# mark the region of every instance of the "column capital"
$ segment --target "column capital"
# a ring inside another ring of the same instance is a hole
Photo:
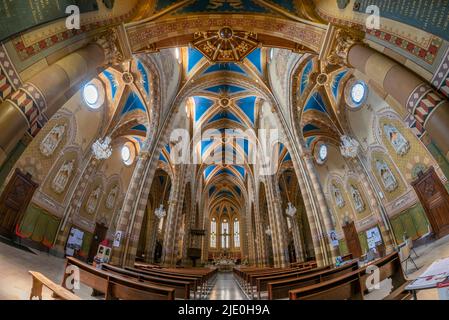
[[[126,35],[126,31],[123,25],[121,25],[110,29],[94,38],[94,42],[103,48],[105,55],[106,59],[106,63],[116,65],[132,59],[132,52],[128,41]]]
[[[348,60],[348,55],[351,48],[355,45],[359,44],[363,44],[363,40],[366,34],[360,29],[354,27],[350,28],[337,27],[331,24],[329,27],[327,40],[323,46],[322,54],[320,54],[320,58],[325,60],[328,64],[333,65],[349,65]]]

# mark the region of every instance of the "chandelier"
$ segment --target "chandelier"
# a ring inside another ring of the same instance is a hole
[[[289,217],[293,217],[296,214],[297,210],[292,204],[290,201],[288,204],[288,207],[286,209],[286,213]]]
[[[358,141],[348,136],[344,135],[342,136],[341,137],[341,141],[340,150],[343,157],[352,159],[356,157],[358,153],[359,147],[360,145]]]
[[[163,204],[161,204],[160,207],[155,210],[155,215],[160,219],[164,218],[166,216],[166,212],[163,206]]]
[[[98,160],[105,160],[109,158],[112,154],[112,148],[110,144],[111,143],[111,139],[108,135],[106,138],[96,140],[92,146],[92,150],[94,157]]]

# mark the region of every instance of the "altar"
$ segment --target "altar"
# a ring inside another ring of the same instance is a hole
[[[235,263],[234,260],[230,259],[220,259],[215,262],[215,266],[217,266],[220,272],[231,272],[234,267],[235,267]]]

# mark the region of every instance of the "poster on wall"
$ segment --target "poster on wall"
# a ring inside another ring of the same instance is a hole
[[[354,4],[353,10],[362,13],[366,13],[368,7],[374,5],[379,8],[381,18],[385,18],[413,26],[433,34],[449,41],[449,4],[447,0],[393,0],[356,0]]]
[[[382,243],[382,238],[378,227],[374,227],[366,231],[368,246],[369,249],[375,249],[378,243]]]
[[[66,8],[71,5],[76,5],[80,9],[80,13],[84,13],[98,10],[97,0],[54,0],[50,1],[34,0],[21,1],[13,0],[0,0],[0,42],[16,34],[36,26],[69,16],[66,12]]]
[[[84,232],[76,228],[72,227],[67,241],[66,250],[66,255],[69,256],[74,256],[76,251],[80,251],[82,246],[84,236]]]
[[[336,231],[335,230],[331,230],[333,231],[330,231],[329,236],[331,240],[332,246],[334,247],[338,247],[339,245],[339,241],[337,237]]]
[[[122,235],[122,231],[117,231],[115,234],[113,243],[113,247],[119,247],[120,245]]]

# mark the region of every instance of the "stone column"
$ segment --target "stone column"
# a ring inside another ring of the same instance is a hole
[[[163,250],[161,259],[164,265],[169,266],[174,266],[176,263],[176,251],[175,253],[176,245],[175,246],[178,232],[178,223],[180,212],[182,208],[182,203],[181,199],[183,181],[182,172],[180,172],[180,166],[175,171],[174,175],[174,179],[171,191],[168,210],[167,211],[166,224],[166,228],[164,233]]]
[[[150,263],[154,263],[154,254],[157,237],[159,220],[154,213],[153,208],[147,208],[147,225],[145,226],[146,230],[146,235],[145,252],[144,250],[145,258],[145,262]]]
[[[335,33],[335,38],[333,51],[328,57],[328,61],[332,64],[345,64],[361,72],[374,82],[388,94],[386,100],[393,99],[405,110],[406,116],[404,120],[416,135],[420,139],[426,132],[435,143],[445,156],[449,158],[449,102],[417,74],[381,53],[361,43],[360,36],[348,30],[338,29]]]
[[[149,159],[147,151],[143,151],[139,156],[128,189],[120,215],[118,219],[117,230],[122,232],[122,239],[118,248],[113,248],[111,263],[117,265],[133,265],[140,235],[141,224],[145,213],[147,201],[155,171],[157,168],[157,161],[153,161],[150,166]],[[145,178],[142,184],[143,177]]]
[[[296,262],[304,262],[305,260],[303,247],[300,232],[298,221],[297,212],[292,218],[291,216],[292,229],[292,233],[294,242],[296,258]]]
[[[267,195],[269,200],[270,216],[273,246],[273,251],[275,258],[275,265],[279,267],[286,267],[288,264],[288,247],[287,234],[288,230],[285,217],[282,211],[282,203],[280,197],[279,189],[275,182],[274,177],[270,176],[272,177],[267,178]]]
[[[324,257],[327,264],[332,264],[336,262],[336,258],[339,254],[339,249],[333,247],[330,241],[329,232],[330,231],[335,229],[330,218],[330,213],[324,194],[323,190],[320,183],[319,178],[315,169],[315,165],[311,154],[307,154],[304,159],[306,165],[313,190],[316,201],[315,203],[318,203],[321,214],[317,222],[320,224],[320,229],[318,235],[321,243],[321,247],[326,251],[327,257]],[[313,237],[315,235],[312,233]]]
[[[119,55],[116,45],[117,37],[115,31],[110,32],[96,39],[96,41],[68,55],[41,71],[26,82],[7,99],[0,104],[0,127],[2,131],[0,138],[0,165],[2,165],[19,141],[28,130],[34,136],[38,131],[38,123],[44,123],[56,113],[65,101],[61,101],[65,93],[97,73],[98,68],[114,61]]]

